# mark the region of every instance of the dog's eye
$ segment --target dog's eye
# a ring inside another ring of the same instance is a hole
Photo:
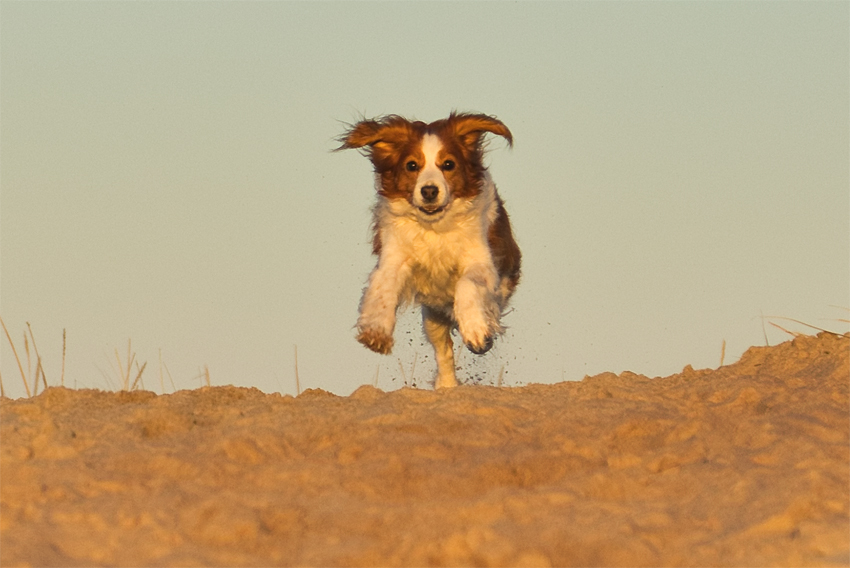
[[[418,164],[414,161],[412,160],[407,162],[405,166],[407,170],[408,171],[413,172],[418,170],[419,168]]]
[[[450,171],[454,169],[456,164],[453,160],[445,160],[440,168],[445,171]]]

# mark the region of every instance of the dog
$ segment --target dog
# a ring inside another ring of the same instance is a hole
[[[379,354],[391,353],[398,306],[412,303],[421,305],[424,331],[435,352],[437,366],[436,389],[457,387],[451,333],[456,327],[469,350],[482,355],[492,347],[494,338],[505,331],[499,321],[519,282],[521,255],[503,202],[483,161],[485,136],[487,132],[504,138],[511,147],[514,141],[510,130],[497,118],[481,114],[452,112],[448,118],[427,123],[390,115],[355,123],[338,140],[342,145],[336,150],[357,149],[373,163],[376,180],[377,202],[374,208],[373,253],[379,258],[362,296],[357,324],[357,341]]]

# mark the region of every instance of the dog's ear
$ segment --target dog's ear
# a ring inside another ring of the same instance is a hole
[[[500,121],[496,118],[481,114],[472,114],[466,113],[458,114],[452,113],[448,119],[448,123],[453,130],[455,134],[468,149],[473,150],[477,150],[481,149],[483,133],[488,132],[504,137],[507,141],[509,148],[513,143],[513,139],[510,130]]]
[[[342,145],[335,150],[337,151],[345,149],[359,148],[372,145],[380,140],[382,127],[381,123],[375,120],[364,120],[352,126],[341,136],[337,139]]]
[[[410,138],[412,125],[408,120],[396,115],[390,115],[378,119],[361,121],[354,125],[339,138],[341,145],[336,151],[354,148],[363,148],[366,155],[372,156],[375,151],[382,153],[388,153],[394,148],[404,143]]]

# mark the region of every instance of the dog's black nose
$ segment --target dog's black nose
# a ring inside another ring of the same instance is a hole
[[[437,197],[439,192],[439,188],[434,185],[425,185],[420,190],[422,197],[424,201],[429,203],[435,201]]]

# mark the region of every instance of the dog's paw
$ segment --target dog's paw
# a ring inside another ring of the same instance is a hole
[[[482,355],[488,352],[492,348],[493,344],[493,336],[486,336],[482,344],[474,344],[471,342],[466,343],[467,348],[473,353],[478,355]]]
[[[462,318],[458,318],[458,329],[465,344],[470,351],[476,354],[481,355],[489,351],[492,347],[495,336],[503,331],[496,318],[487,316],[482,311],[478,312],[469,312]]]
[[[373,328],[360,329],[357,339],[359,342],[374,352],[385,355],[390,353],[392,349],[394,341],[392,336]]]
[[[492,348],[494,337],[498,330],[488,326],[483,319],[475,326],[468,325],[470,322],[462,322],[459,326],[459,330],[464,343],[471,352],[480,355],[484,354]]]

